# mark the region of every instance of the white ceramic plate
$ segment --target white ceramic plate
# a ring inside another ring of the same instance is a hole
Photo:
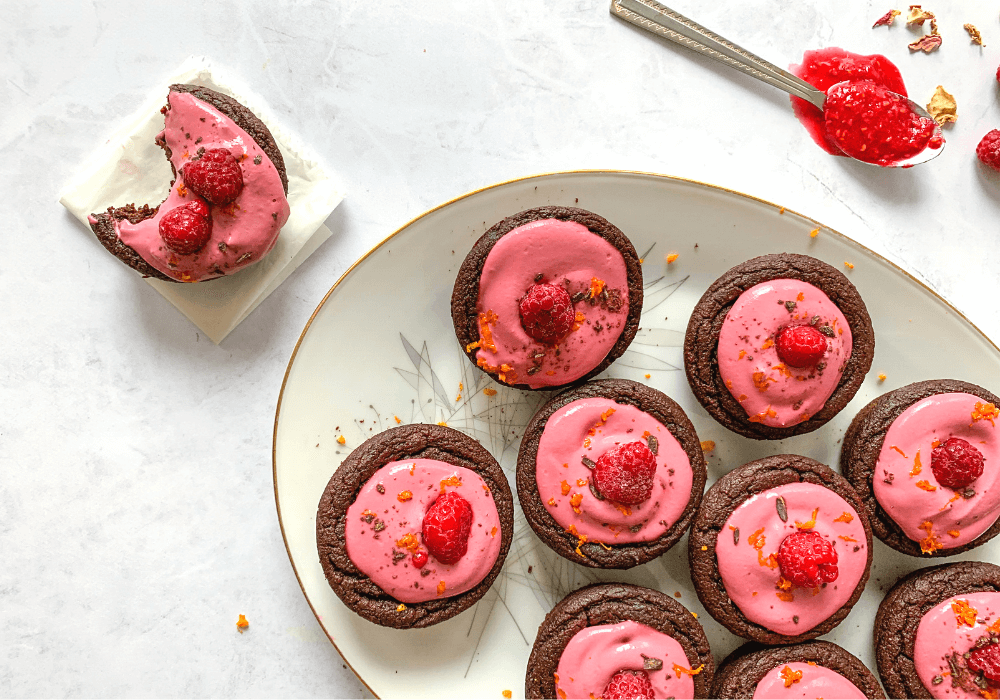
[[[327,635],[363,682],[379,697],[500,697],[503,689],[522,697],[527,659],[538,627],[547,611],[566,594],[590,582],[614,580],[640,584],[673,594],[702,621],[718,663],[741,642],[707,615],[694,594],[686,558],[686,538],[661,558],[626,572],[591,570],[565,561],[538,541],[517,507],[513,543],[502,573],[488,594],[475,607],[446,622],[424,630],[390,630],[363,620],[343,605],[325,581],[315,546],[315,508],[328,479],[347,454],[368,437],[397,423],[442,421],[480,440],[498,458],[512,484],[522,428],[549,394],[517,391],[494,383],[466,360],[455,338],[449,312],[453,281],[466,252],[489,226],[512,213],[543,205],[577,205],[606,217],[626,233],[644,259],[645,298],[640,333],[606,375],[645,382],[679,401],[694,423],[701,439],[717,443],[709,459],[709,482],[748,460],[784,452],[800,453],[837,467],[841,437],[854,414],[875,396],[913,381],[946,377],[971,381],[998,391],[1000,351],[954,308],[906,273],[869,250],[803,216],[747,196],[703,184],[652,174],[596,171],[551,174],[503,183],[465,196],[430,211],[401,228],[350,269],[328,293],[305,328],[290,361],[279,398],[274,437],[274,480],[278,513],[287,549],[303,592]],[[854,400],[833,420],[817,432],[778,442],[755,442],[730,433],[709,417],[692,395],[684,377],[681,345],[689,314],[708,285],[736,263],[771,252],[806,253],[843,269],[860,291],[873,319],[878,344],[872,371]],[[900,576],[930,562],[904,556],[876,541],[871,580],[851,615],[825,639],[841,644],[875,670],[871,633],[876,608],[888,587]],[[972,552],[952,559],[1000,560],[1000,538]],[[482,392],[488,386],[498,391],[492,398]],[[680,254],[669,266],[664,254]]]

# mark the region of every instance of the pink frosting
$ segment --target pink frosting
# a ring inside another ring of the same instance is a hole
[[[664,662],[660,671],[647,671],[656,698],[690,699],[694,697],[694,683],[690,674],[674,672],[674,665],[690,670],[690,663],[680,644],[673,638],[648,626],[632,621],[626,621],[621,623],[590,626],[579,631],[571,638],[559,659],[556,685],[559,697],[572,698],[601,698],[608,683],[615,674],[623,670],[643,670],[644,656]]]
[[[652,541],[661,536],[681,516],[690,499],[693,475],[688,455],[667,428],[650,415],[633,406],[620,404],[605,398],[588,398],[574,401],[559,409],[548,419],[540,440],[536,460],[536,480],[542,502],[559,525],[565,529],[575,526],[577,532],[591,541],[623,543]],[[657,468],[651,497],[640,504],[628,507],[597,499],[589,489],[590,470],[581,461],[584,456],[595,462],[608,450],[619,444],[640,441],[646,444],[645,433],[656,436],[658,445],[656,460]],[[582,497],[575,509],[571,501]]]
[[[348,508],[345,535],[348,556],[359,569],[388,594],[405,603],[414,603],[457,595],[474,587],[489,573],[499,553],[502,540],[498,513],[491,493],[482,478],[471,470],[433,459],[415,459],[388,463],[376,472],[362,488],[355,502]],[[466,554],[454,565],[441,564],[432,555],[421,569],[414,568],[409,550],[397,543],[407,534],[415,535],[420,544],[419,550],[426,552],[421,535],[424,514],[443,490],[457,492],[470,503],[474,516]],[[460,486],[441,482],[456,476],[461,480]],[[443,594],[437,593],[441,582],[445,584]],[[379,523],[384,523],[384,529],[375,532]],[[408,499],[404,498],[407,491],[413,496]],[[397,555],[406,552],[406,558]]]
[[[929,536],[925,522],[930,522],[934,541],[945,549],[966,545],[991,527],[1000,515],[1000,446],[996,428],[987,420],[973,421],[971,417],[976,404],[983,400],[968,393],[936,394],[911,405],[890,425],[877,461],[873,481],[875,498],[910,539],[920,542]],[[966,440],[982,453],[985,459],[984,473],[970,486],[976,494],[967,500],[950,488],[941,486],[934,477],[931,456],[935,441],[945,442],[950,436]]]
[[[806,632],[825,620],[846,604],[864,575],[867,565],[867,544],[865,532],[855,509],[836,493],[818,484],[793,482],[754,494],[733,511],[718,536],[716,546],[719,572],[728,595],[748,619],[776,633],[792,636]],[[832,583],[811,590],[794,587],[783,592],[777,588],[780,572],[775,559],[771,560],[772,567],[766,564],[771,554],[775,554],[784,538],[797,530],[796,521],[806,525],[818,508],[813,530],[832,542],[838,555],[838,578]],[[776,499],[783,496],[787,511],[787,522],[781,521],[776,508]],[[750,542],[762,536],[765,542],[759,551]],[[734,542],[734,528],[739,529],[739,543]]]
[[[846,318],[825,293],[813,285],[795,279],[774,279],[752,287],[741,294],[730,309],[720,331],[718,349],[719,372],[727,387],[754,422],[773,427],[789,427],[807,420],[821,410],[839,383],[852,350],[852,333]],[[817,328],[830,328],[833,335],[827,342],[828,349],[820,366],[799,369],[786,366],[779,358],[775,345],[777,333],[783,326],[807,324],[817,315]]]
[[[839,673],[820,665],[813,665],[802,662],[794,662],[777,666],[768,672],[757,685],[753,696],[754,700],[816,699],[835,700],[864,700],[867,696],[850,681]],[[803,675],[789,687],[785,687],[785,679],[780,675],[786,667]]]
[[[509,384],[526,384],[532,388],[563,385],[583,376],[600,364],[618,340],[628,315],[628,290],[626,266],[622,255],[614,246],[579,223],[549,219],[531,222],[510,231],[495,244],[487,256],[481,274],[477,311],[481,314],[495,313],[496,320],[490,327],[496,351],[481,347],[477,352],[477,361],[504,375],[503,380]],[[554,347],[540,343],[529,336],[521,324],[519,303],[540,273],[542,283],[565,284],[571,296],[583,291],[590,292],[592,279],[602,280],[611,296],[617,293],[620,304],[595,304],[579,301],[574,304],[579,326]],[[507,365],[511,370],[493,369]],[[537,365],[539,371],[528,374]]]
[[[914,663],[920,681],[934,698],[974,698],[978,700],[985,696],[980,694],[972,682],[971,673],[967,671],[962,654],[970,651],[977,640],[989,634],[988,628],[1000,619],[1000,592],[980,592],[956,596],[946,599],[924,614],[917,628],[914,651]],[[951,604],[964,603],[976,610],[974,623],[971,627],[959,620]],[[956,682],[947,657],[951,657],[961,674]],[[990,683],[990,689],[996,694],[998,684]],[[935,676],[942,676],[943,682],[933,683]]]
[[[156,139],[166,143],[177,178],[167,197],[154,216],[137,224],[123,221],[116,224],[120,240],[132,248],[154,268],[177,281],[194,282],[230,274],[259,260],[271,250],[290,212],[278,171],[267,155],[247,133],[213,106],[187,93],[169,92],[164,131]],[[180,255],[167,248],[159,234],[159,222],[167,212],[198,197],[183,187],[182,167],[201,149],[227,148],[240,163],[245,186],[235,202],[224,206],[208,204],[212,221],[212,237],[201,250],[191,255]]]

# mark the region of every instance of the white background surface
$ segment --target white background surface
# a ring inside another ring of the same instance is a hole
[[[1000,338],[1000,178],[977,164],[972,150],[985,132],[1000,125],[996,70],[1000,57],[1000,25],[996,3],[967,0],[925,6],[938,12],[944,45],[935,55],[907,55],[915,35],[903,26],[869,29],[888,5],[780,0],[715,3],[675,0],[671,6],[778,64],[797,62],[803,49],[837,45],[862,53],[883,52],[899,65],[912,96],[923,103],[940,83],[958,98],[959,116],[940,159],[908,171],[882,171],[825,155],[794,120],[785,96],[611,18],[606,1],[483,2],[188,3],[17,3],[0,4],[0,299],[6,333],[0,345],[0,694],[19,696],[358,696],[364,690],[320,631],[294,579],[278,530],[271,480],[271,441],[275,404],[288,357],[305,322],[329,287],[355,259],[412,217],[452,197],[503,179],[559,169],[612,168],[658,171],[733,188],[798,210],[888,256],[938,290],[995,340]],[[163,299],[112,257],[55,200],[74,167],[189,54],[204,54],[240,75],[344,181],[349,196],[328,221],[333,237],[217,348]],[[979,25],[988,47],[970,46],[961,24]],[[234,631],[240,612],[251,621],[246,635]],[[362,329],[345,329],[345,342],[364,337]]]

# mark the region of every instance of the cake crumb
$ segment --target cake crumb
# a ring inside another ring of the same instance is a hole
[[[243,614],[239,614],[238,620],[236,624],[238,630],[241,634],[250,626],[246,618]]]
[[[340,435],[335,441],[341,445],[347,444],[346,443],[346,438],[342,435]]]
[[[675,252],[671,252],[665,256],[665,261],[667,264],[671,264],[679,258],[679,254]]]
[[[680,591],[675,591],[674,596],[674,597],[679,599],[680,597],[681,599],[682,595]]]

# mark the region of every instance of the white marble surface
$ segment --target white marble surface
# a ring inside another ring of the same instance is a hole
[[[612,19],[607,0],[488,1],[196,3],[56,2],[0,4],[0,221],[0,287],[6,333],[0,353],[0,457],[0,695],[13,696],[357,696],[366,692],[322,634],[295,582],[278,529],[271,480],[271,440],[276,400],[287,361],[300,331],[324,293],[355,259],[409,219],[447,199],[497,181],[559,169],[614,168],[656,171],[723,185],[796,209],[886,255],[944,295],[995,340],[1000,339],[1000,234],[1000,178],[979,166],[972,151],[982,134],[1000,125],[996,71],[1000,56],[1000,24],[995,3],[961,0],[935,5],[946,42],[936,55],[908,55],[906,27],[869,29],[888,4],[774,0],[727,3],[674,0],[673,7],[779,64],[795,63],[804,49],[837,44],[862,53],[883,52],[899,64],[913,96],[923,102],[940,83],[958,98],[960,119],[948,132],[947,151],[932,164],[904,172],[880,171],[821,153],[797,124],[783,95]],[[334,236],[222,344],[213,346],[161,297],[111,257],[56,202],[57,192],[84,156],[167,74],[190,54],[205,54],[239,74],[344,179],[349,197],[328,221]],[[970,46],[961,24],[977,23],[987,40],[986,49]],[[233,624],[241,612],[251,621],[248,633],[238,635]]]

